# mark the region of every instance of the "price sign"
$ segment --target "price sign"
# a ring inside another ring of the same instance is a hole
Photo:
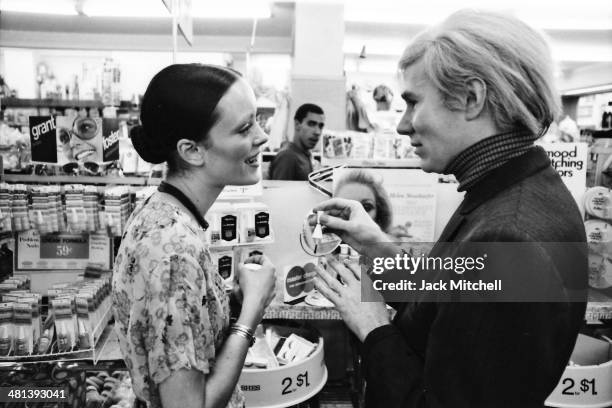
[[[562,394],[565,395],[598,395],[596,387],[596,378],[587,378],[576,380],[572,378],[566,378],[562,380],[563,389]]]
[[[298,374],[294,377],[290,376],[283,378],[281,382],[282,388],[281,394],[283,395],[290,394],[297,391],[299,389],[305,387],[309,387],[310,383],[308,377],[308,370],[303,373]]]
[[[89,234],[69,234],[65,233],[41,235],[36,229],[17,233],[16,243],[15,266],[16,270],[82,270],[89,264],[95,264],[104,269],[110,269],[111,265],[112,249],[111,239],[107,235]]]

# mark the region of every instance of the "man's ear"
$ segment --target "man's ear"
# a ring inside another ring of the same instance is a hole
[[[196,142],[196,141],[188,139],[180,139],[177,143],[177,151],[182,160],[194,166],[201,166],[205,164],[206,150],[202,144]]]
[[[484,110],[487,96],[487,88],[485,83],[481,78],[473,77],[466,80],[466,90],[465,111],[467,120],[472,120],[478,118]]]

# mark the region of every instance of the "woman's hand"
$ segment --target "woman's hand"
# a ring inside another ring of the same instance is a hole
[[[275,267],[265,255],[255,255],[246,259],[243,264],[238,265],[238,283],[243,297],[241,316],[248,320],[245,324],[253,327],[258,324],[262,317],[266,307],[270,304],[275,295],[275,284],[276,280],[275,273]],[[253,270],[243,266],[248,263],[257,264],[262,267],[257,270]]]
[[[376,328],[390,323],[389,313],[381,296],[372,287],[371,281],[365,273],[361,274],[359,265],[350,264],[346,266],[335,260],[330,258],[327,264],[342,278],[343,284],[336,279],[328,272],[317,267],[317,276],[314,281],[317,290],[335,305],[342,318],[351,331],[363,342],[369,333]],[[373,301],[361,302],[362,283],[368,299],[378,299],[381,301]]]
[[[327,227],[340,236],[343,241],[360,253],[367,254],[367,246],[371,244],[381,243],[390,241],[380,228],[365,211],[360,203],[356,201],[336,198],[322,202],[312,210],[325,212],[320,219],[321,224]],[[309,217],[309,222],[312,226],[316,224],[316,214]]]

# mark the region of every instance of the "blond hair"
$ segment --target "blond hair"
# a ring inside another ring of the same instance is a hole
[[[517,128],[527,128],[537,135],[543,135],[560,111],[559,98],[554,85],[552,56],[546,40],[543,35],[516,18],[493,12],[462,10],[451,15],[439,25],[428,29],[418,35],[406,48],[399,62],[399,69],[403,70],[418,61],[422,61],[425,73],[442,95],[447,108],[453,110],[459,108],[459,99],[467,93],[466,83],[471,79],[478,78],[487,85],[486,108],[491,114],[498,129],[505,131]]]

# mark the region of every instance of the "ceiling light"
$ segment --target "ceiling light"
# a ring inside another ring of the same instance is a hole
[[[227,19],[258,19],[269,18],[271,14],[269,1],[253,0],[230,0],[226,1],[216,0],[192,0],[192,14],[193,18]],[[121,17],[162,18],[168,18],[172,16],[161,1],[143,0],[85,0],[84,9],[85,14],[92,17]]]
[[[0,10],[5,11],[27,13],[43,14],[66,15],[78,15],[75,5],[74,0],[57,0],[53,1],[45,0],[0,0]]]

